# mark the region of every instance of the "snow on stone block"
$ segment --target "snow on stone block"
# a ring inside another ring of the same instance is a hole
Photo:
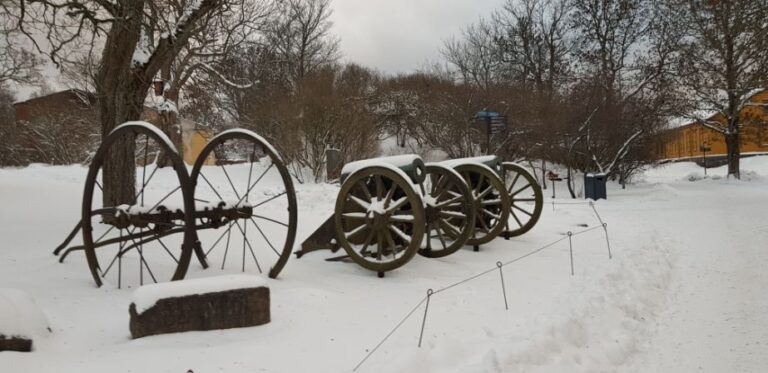
[[[29,295],[19,290],[13,289],[0,289],[0,351],[18,351],[27,352],[32,350],[34,339],[45,336],[50,333],[49,323],[44,314]]]
[[[151,335],[191,331],[200,331],[261,325],[270,322],[270,293],[265,281],[260,277],[248,275],[230,275],[211,278],[186,280],[144,286],[134,291],[134,302],[129,306],[131,336],[137,338]]]

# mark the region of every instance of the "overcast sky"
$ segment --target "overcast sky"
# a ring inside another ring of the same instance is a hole
[[[439,50],[444,40],[459,33],[461,29],[482,17],[488,16],[493,10],[501,8],[505,0],[332,0],[334,31],[341,39],[341,50],[344,55],[344,61],[354,62],[389,73],[410,72],[422,67],[428,62],[437,62],[440,58]]]

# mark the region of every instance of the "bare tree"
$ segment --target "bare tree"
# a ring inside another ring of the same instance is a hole
[[[23,84],[34,84],[39,78],[39,68],[40,60],[35,54],[23,47],[23,36],[18,25],[20,11],[16,2],[9,0],[0,0],[0,84],[11,82]]]
[[[688,27],[682,39],[677,74],[681,88],[690,97],[688,114],[707,127],[723,135],[727,146],[728,174],[739,178],[739,169],[741,126],[739,113],[749,102],[750,96],[757,90],[766,88],[768,83],[768,0],[739,0],[717,1],[693,0],[669,0],[664,2],[667,11]],[[699,115],[703,111],[720,114],[725,122],[709,121],[708,115]]]
[[[148,89],[161,69],[171,63],[190,40],[209,24],[238,10],[237,1],[223,0],[203,0],[175,2],[144,0],[118,0],[114,1],[98,0],[41,0],[37,1],[19,0],[19,26],[41,52],[46,53],[55,64],[61,63],[66,50],[78,41],[91,39],[93,45],[102,45],[99,59],[100,64],[96,74],[96,88],[99,100],[101,131],[104,136],[122,122],[140,119]],[[110,153],[104,167],[104,200],[111,205],[130,202],[135,196],[135,177],[133,167],[134,143],[127,141]],[[38,35],[45,35],[44,41],[38,41]],[[103,44],[93,41],[99,38],[103,39]]]
[[[291,67],[290,77],[292,83],[296,84],[307,74],[323,66],[337,61],[339,57],[339,40],[331,34],[332,23],[330,19],[332,12],[329,0],[286,0],[281,2],[279,12],[281,16],[274,20],[270,29],[268,43],[276,47],[277,55]]]
[[[500,57],[500,50],[495,38],[497,32],[494,23],[481,19],[480,21],[467,27],[463,30],[459,39],[453,38],[444,42],[442,50],[443,57],[457,69],[462,82],[473,85],[485,91],[490,90],[493,84],[498,83],[501,64]]]

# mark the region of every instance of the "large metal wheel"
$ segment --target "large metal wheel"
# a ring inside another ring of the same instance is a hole
[[[509,237],[519,236],[529,231],[538,221],[543,209],[543,195],[541,187],[531,173],[523,167],[515,163],[509,162],[505,162],[501,164],[505,182],[505,188],[510,199],[509,218],[505,227],[504,234]]]
[[[188,173],[182,160],[167,136],[149,124],[141,122],[129,122],[115,128],[104,140],[93,157],[86,180],[82,208],[82,223],[83,245],[69,250],[84,249],[92,276],[99,287],[106,278],[121,288],[124,283],[141,285],[150,280],[154,282],[181,279],[185,276],[196,239],[191,212],[194,209]],[[104,170],[105,161],[117,153],[124,157],[126,150],[134,153],[136,194],[130,203],[121,204],[103,203]],[[171,167],[162,167],[169,162]]]
[[[475,221],[472,233],[466,243],[469,245],[478,246],[489,242],[499,235],[504,229],[509,213],[510,202],[503,183],[493,169],[482,164],[462,164],[455,167],[455,169],[470,187],[473,198],[473,207],[475,211]]]
[[[420,248],[426,226],[422,199],[405,175],[391,168],[380,166],[372,166],[360,169],[349,175],[342,185],[336,202],[334,218],[337,242],[358,265],[381,274],[395,269],[410,261]]]
[[[443,257],[451,254],[463,247],[473,230],[475,212],[472,192],[460,174],[448,167],[437,164],[427,164],[426,169],[426,178],[422,185],[425,210],[426,227],[427,237],[418,253],[423,256],[433,258]]]
[[[245,272],[248,267],[254,268],[260,273],[269,269],[269,278],[276,278],[288,261],[294,244],[297,224],[297,207],[295,191],[289,172],[275,149],[265,140],[251,131],[240,129],[233,129],[222,132],[211,139],[198,156],[191,175],[194,186],[194,198],[198,215],[218,209],[226,209],[229,214],[213,222],[204,220],[200,223],[218,225],[219,230],[209,230],[199,233],[201,240],[205,242],[203,249],[207,261],[219,264],[224,270],[229,257],[233,256],[239,270]]]

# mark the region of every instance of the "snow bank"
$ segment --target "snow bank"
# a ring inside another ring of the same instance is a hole
[[[267,283],[263,278],[258,276],[238,274],[213,277],[209,278],[193,279],[146,285],[139,288],[133,293],[133,303],[135,304],[137,313],[140,314],[155,305],[157,301],[161,299],[207,293],[258,287],[267,287]]]
[[[14,289],[0,288],[0,334],[9,337],[18,337],[26,339],[33,339],[37,336],[43,336],[50,332],[49,324],[45,315],[36,304],[33,298],[26,293],[22,291]]]

